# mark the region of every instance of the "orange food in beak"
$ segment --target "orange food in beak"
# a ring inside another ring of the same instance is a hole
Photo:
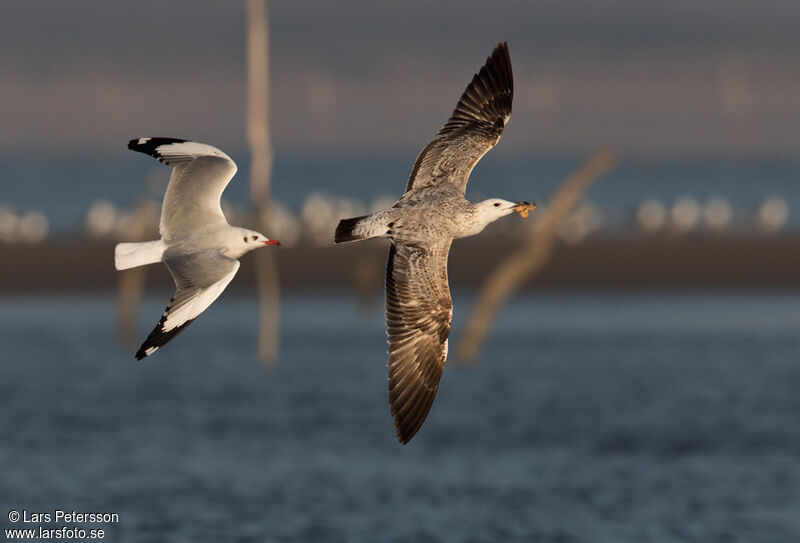
[[[513,208],[513,211],[519,213],[523,219],[527,218],[530,211],[534,210],[537,207],[535,202],[531,204],[523,203],[519,204]]]

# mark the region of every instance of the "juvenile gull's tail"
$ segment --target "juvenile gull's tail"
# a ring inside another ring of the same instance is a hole
[[[371,233],[369,221],[365,221],[370,215],[342,219],[338,224],[335,233],[334,242],[338,243],[361,240],[378,235],[384,232],[379,232]]]

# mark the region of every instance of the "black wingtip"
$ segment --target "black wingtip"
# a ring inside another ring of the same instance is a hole
[[[491,59],[493,57],[505,57],[510,59],[509,47],[506,41],[498,42],[489,58],[487,60],[487,64]]]
[[[498,44],[479,71],[473,78],[462,95],[451,117],[437,134],[445,135],[462,128],[471,127],[500,134],[511,112],[514,92],[513,77],[508,43],[504,41]]]
[[[513,78],[513,72],[511,64],[510,53],[507,42],[503,41],[498,44],[494,49],[491,55],[487,60],[484,66],[488,72],[493,72],[501,78],[498,82],[503,88],[503,90],[509,93],[513,96],[514,87]]]
[[[412,405],[403,405],[400,409],[396,409],[393,404],[391,411],[394,418],[394,424],[396,436],[399,442],[404,445],[408,444],[412,439],[421,429],[432,407],[435,396],[435,390],[432,396],[421,391],[416,394],[417,398],[407,401]],[[390,399],[392,394],[390,390]]]
[[[161,146],[176,143],[185,143],[187,140],[175,138],[161,137],[151,137],[147,138],[143,138],[133,139],[128,142],[127,148],[134,151],[147,154],[156,158],[160,158],[157,148]]]
[[[166,316],[163,317],[141,345],[135,356],[137,360],[141,360],[146,357],[151,355],[157,350],[171,340],[182,331],[195,320],[193,319],[188,320],[179,326],[168,331],[164,332],[162,328],[166,319]],[[150,349],[154,349],[150,353],[146,352]]]
[[[402,427],[398,425],[397,419],[395,419],[395,429],[396,437],[399,443],[404,446],[408,444],[411,440],[417,433],[421,427],[421,424],[414,429],[410,430],[408,428]]]
[[[399,442],[403,445],[407,445],[420,430],[430,411],[433,401],[433,397],[425,399],[425,397],[418,402],[414,412],[410,412],[402,413],[398,412],[394,413],[395,423],[394,422],[396,436]]]

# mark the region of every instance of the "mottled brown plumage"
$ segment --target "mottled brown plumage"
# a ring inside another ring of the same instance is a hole
[[[465,191],[470,172],[483,155],[496,144],[510,115],[513,95],[513,80],[507,43],[500,43],[463,93],[449,120],[418,156],[407,184],[405,194],[390,208],[364,216],[340,220],[333,239],[338,243],[384,236],[392,241],[386,272],[386,318],[388,341],[389,399],[398,439],[405,444],[417,433],[428,415],[440,382],[447,355],[447,343],[452,317],[452,305],[447,276],[447,259],[452,239],[478,234],[489,223],[503,216],[519,211],[521,204],[493,198],[476,204],[465,200]]]
[[[513,91],[513,76],[507,43],[503,42],[497,46],[480,71],[474,77],[464,92],[449,119],[437,134],[437,138],[430,142],[417,157],[406,187],[406,191],[444,183],[453,183],[464,194],[469,176],[476,163],[498,142],[512,109]]]
[[[452,317],[452,306],[447,277],[447,260],[450,244],[449,240],[445,243],[424,248],[393,244],[390,250],[386,275],[386,318],[389,347],[389,389],[391,413],[394,417],[397,434],[401,442],[407,443],[420,428],[432,405],[444,367],[447,354],[447,343]]]
[[[389,347],[389,392],[391,409],[398,438],[403,443],[407,443],[419,430],[430,410],[445,365],[452,312],[452,305],[447,277],[447,259],[452,238],[432,246],[411,246],[394,243],[390,250],[386,280],[386,316]],[[463,93],[451,116],[434,139],[422,151],[416,160],[406,187],[408,199],[415,199],[409,192],[444,184],[454,185],[463,197],[470,173],[479,160],[498,142],[511,113],[513,96],[513,78],[507,42],[498,45]]]

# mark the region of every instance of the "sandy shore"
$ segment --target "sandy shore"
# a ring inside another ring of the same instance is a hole
[[[755,287],[800,287],[800,234],[767,237],[717,236],[593,237],[577,245],[557,244],[550,261],[539,276],[527,284],[529,288]],[[0,294],[72,291],[107,291],[115,288],[121,275],[113,267],[113,243],[74,239],[49,242],[37,245],[0,244]],[[382,239],[358,244],[322,247],[305,244],[277,249],[281,286],[290,289],[337,289],[354,287],[357,276],[369,288],[380,288],[388,243]],[[518,240],[495,235],[456,241],[451,251],[450,268],[451,284],[463,287],[479,287],[496,264],[515,250]],[[254,262],[251,254],[242,259],[241,275],[232,283],[231,288],[246,289],[254,286]],[[171,280],[164,267],[150,267],[147,276],[147,287],[171,289]]]

